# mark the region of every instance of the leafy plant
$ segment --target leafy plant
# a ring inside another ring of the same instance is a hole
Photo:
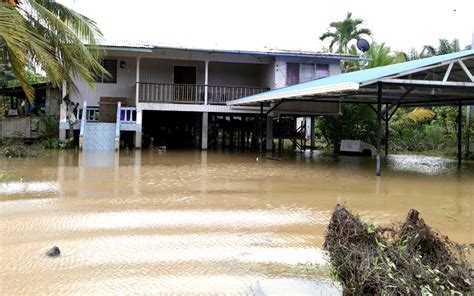
[[[67,139],[63,141],[58,140],[60,139],[54,138],[48,138],[41,141],[41,145],[43,149],[67,149],[74,148],[74,143],[72,138]]]
[[[40,131],[40,136],[44,138],[52,138],[57,136],[58,121],[57,120],[54,116],[50,116],[42,115],[39,117]]]

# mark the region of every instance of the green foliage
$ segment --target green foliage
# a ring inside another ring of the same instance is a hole
[[[391,150],[396,151],[410,151],[417,152],[424,151],[441,152],[441,154],[448,156],[452,156],[456,155],[457,125],[456,121],[458,109],[454,107],[434,107],[430,110],[426,109],[436,115],[431,118],[418,118],[421,120],[408,119],[415,110],[402,108],[398,109],[391,122],[390,129],[389,145]],[[465,117],[465,110],[463,110],[462,124],[464,133]],[[471,126],[470,135],[471,142],[474,135],[474,131]]]
[[[57,119],[53,116],[48,116],[42,115],[39,117],[40,131],[40,136],[44,138],[53,138],[57,136],[58,124],[58,123]]]
[[[437,55],[441,55],[461,51],[461,48],[458,39],[453,39],[453,41],[449,43],[449,40],[445,39],[439,39],[439,42],[438,47],[436,47],[429,45],[425,45],[422,53],[424,53],[424,57],[434,56]]]
[[[37,145],[26,145],[23,139],[19,138],[4,138],[0,140],[0,156],[11,158],[21,158],[33,156],[38,156],[39,153]]]
[[[85,16],[80,14],[53,0],[25,0],[21,1],[0,1],[0,70],[10,68],[30,101],[34,96],[34,89],[28,82],[26,69],[40,67],[46,74],[50,82],[55,86],[60,86],[63,80],[67,81],[69,87],[74,87],[74,78],[80,76],[93,87],[95,74],[108,75],[107,71],[101,66],[97,59],[99,54],[95,41],[96,37],[101,35],[96,23]],[[82,42],[87,42],[90,46],[86,47]]]
[[[344,20],[330,23],[330,30],[320,36],[320,40],[324,41],[325,39],[330,38],[329,51],[333,52],[334,45],[337,45],[337,53],[348,53],[349,48],[348,45],[350,41],[359,39],[363,36],[371,36],[372,34],[371,30],[364,28],[359,28],[360,25],[363,25],[363,20],[358,18],[353,20],[352,16],[352,12],[348,12]]]
[[[320,131],[327,144],[333,147],[337,150],[341,139],[358,139],[372,144],[375,142],[376,116],[369,106],[365,105],[342,104],[342,116],[332,117],[322,117],[317,122],[317,127]]]
[[[28,84],[32,84],[43,83],[47,81],[46,77],[40,74],[36,73],[32,70],[27,69],[26,71],[25,69],[26,80]],[[8,77],[2,77],[0,71],[0,80],[5,79],[4,82],[6,87],[15,87],[20,86],[20,80],[16,79],[14,75]]]
[[[64,141],[60,141],[59,139],[55,138],[49,138],[42,140],[40,143],[43,149],[67,149],[74,148],[74,143],[72,138],[67,139]]]
[[[429,109],[420,107],[419,107],[412,110],[402,109],[397,110],[398,112],[397,116],[394,121],[391,127],[400,127],[414,125],[419,124],[430,121],[435,117],[435,113]]]

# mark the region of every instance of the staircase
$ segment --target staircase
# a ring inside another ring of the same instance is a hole
[[[101,122],[87,122],[87,118],[85,116],[87,113],[87,105],[84,101],[80,130],[79,145],[82,150],[93,151],[113,151],[119,149],[120,137],[120,117],[121,103],[119,102],[117,106],[117,117],[115,123]]]

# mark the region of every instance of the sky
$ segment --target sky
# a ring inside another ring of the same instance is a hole
[[[327,31],[330,22],[343,20],[349,11],[353,13],[353,18],[363,18],[365,27],[372,29],[374,42],[384,42],[394,50],[409,51],[412,47],[420,51],[425,44],[438,45],[438,38],[459,39],[462,48],[471,44],[474,30],[474,0],[431,1],[417,0],[377,1],[373,0],[359,1],[336,0],[331,1],[303,0],[241,0],[237,1],[217,0],[133,0],[58,0],[68,6],[96,21],[106,40],[154,43],[162,42],[192,47],[254,50],[267,48],[321,51],[329,42],[321,42],[318,36]]]

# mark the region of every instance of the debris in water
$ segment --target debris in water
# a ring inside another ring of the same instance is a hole
[[[59,247],[55,246],[53,246],[53,247],[49,249],[46,253],[47,256],[50,257],[55,257],[59,256],[61,252],[60,251]]]
[[[461,245],[451,242],[446,236],[442,236],[425,224],[418,211],[410,210],[406,220],[402,225],[391,227],[376,227],[372,224],[366,224],[357,217],[353,215],[343,206],[337,205],[325,234],[324,248],[329,252],[330,263],[336,277],[343,286],[344,294],[376,294],[397,295],[402,294],[417,295],[426,291],[436,295],[445,294],[459,294],[471,292],[470,264],[467,258],[468,249]]]

